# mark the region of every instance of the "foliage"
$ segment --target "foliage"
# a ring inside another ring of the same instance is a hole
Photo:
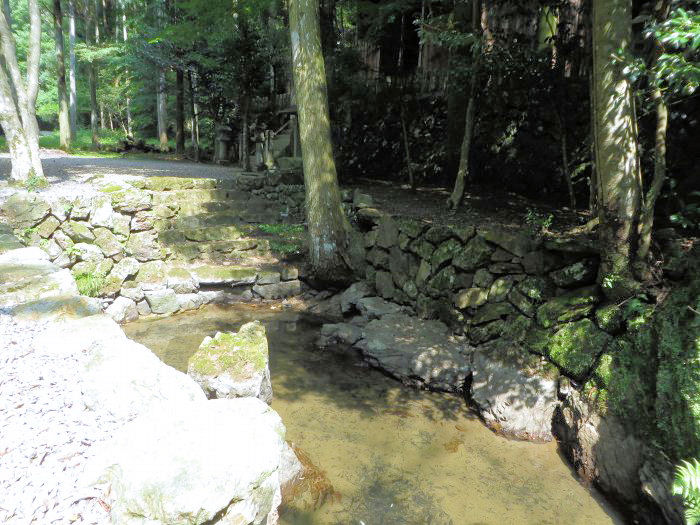
[[[90,297],[97,297],[105,282],[105,276],[100,274],[90,273],[81,273],[75,276],[76,285],[80,294]]]
[[[552,213],[546,214],[539,212],[533,208],[528,208],[528,209],[524,218],[526,223],[531,231],[532,235],[540,235],[546,233],[551,226],[554,220],[554,216]]]
[[[685,95],[692,95],[700,85],[700,11],[688,11],[678,6],[665,22],[653,26],[648,30],[648,34],[652,35],[667,47],[659,57],[656,66],[656,75],[663,80],[671,91]]]
[[[37,191],[48,186],[48,182],[46,178],[41,176],[37,176],[34,172],[29,177],[24,183],[25,187],[28,191],[33,192]]]
[[[616,339],[608,389],[610,410],[632,426],[650,441],[655,443],[673,460],[700,455],[700,313],[700,254],[696,251],[688,256],[691,260],[688,280],[676,288],[659,307],[653,309],[642,301],[630,303],[626,313],[629,330],[626,335]]]
[[[700,461],[694,459],[690,461],[684,461],[676,467],[676,474],[673,486],[673,493],[679,495],[683,498],[686,509],[685,517],[687,525],[695,525],[700,522]]]

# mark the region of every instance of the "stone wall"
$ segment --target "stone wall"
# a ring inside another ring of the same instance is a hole
[[[587,380],[604,361],[603,356],[613,333],[621,327],[615,322],[614,307],[603,304],[603,297],[595,283],[599,261],[591,242],[583,241],[541,240],[520,233],[486,228],[435,226],[413,219],[395,219],[384,215],[364,236],[366,251],[366,279],[374,285],[378,295],[390,301],[410,307],[419,317],[440,319],[457,334],[464,334],[472,345],[477,346],[504,337],[521,343],[528,351],[544,357],[568,377],[579,382]]]
[[[225,179],[205,179],[170,177],[100,177],[75,189],[80,194],[72,195],[50,189],[42,193],[15,192],[0,207],[0,216],[24,243],[42,248],[57,266],[70,269],[84,293],[101,298],[106,311],[118,322],[134,320],[140,315],[166,314],[193,309],[207,303],[225,303],[287,297],[300,294],[301,286],[296,268],[279,263],[270,250],[270,239],[261,237],[256,230],[258,224],[288,221],[289,209],[280,204],[273,206],[265,199],[252,194],[275,182],[278,189],[284,187],[282,174],[271,181],[265,176],[241,174]]]

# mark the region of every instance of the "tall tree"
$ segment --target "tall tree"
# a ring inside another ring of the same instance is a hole
[[[76,72],[76,56],[75,51],[76,37],[75,14],[75,9],[74,0],[68,0],[69,20],[69,98],[70,120],[70,132],[72,141],[76,138],[77,126],[77,95]]]
[[[634,292],[639,287],[632,274],[631,263],[635,252],[642,191],[632,87],[624,71],[626,65],[625,54],[630,52],[632,0],[593,0],[593,118],[595,161],[598,181],[599,231],[601,262],[599,278],[605,292],[610,298],[624,297]]]
[[[342,209],[332,148],[325,69],[321,46],[319,20],[319,0],[291,0],[289,13],[292,53],[292,65],[299,119],[306,197],[306,210],[310,242],[310,256],[312,272],[319,280],[329,282],[344,282],[352,275],[352,265],[349,258],[350,248],[349,225]]]
[[[176,135],[175,139],[176,145],[176,152],[180,154],[184,153],[185,147],[184,118],[184,71],[179,67],[176,71]]]
[[[167,116],[167,93],[165,69],[159,66],[158,73],[158,78],[156,103],[157,119],[157,129],[161,151],[168,151]]]
[[[482,50],[482,44],[480,36],[481,20],[481,0],[472,0],[472,33],[474,41],[472,46],[473,52],[473,57],[470,82],[469,95],[466,111],[464,133],[460,153],[460,160],[454,187],[448,201],[448,207],[453,210],[457,209],[462,201],[470,169],[469,160],[475,122],[477,87],[477,79]]]
[[[41,24],[38,0],[28,0],[30,24],[26,70],[26,79],[22,76],[17,59],[15,40],[10,27],[9,9],[0,9],[0,49],[2,53],[3,67],[0,67],[0,124],[5,132],[12,163],[11,179],[18,181],[25,181],[31,177],[43,177],[43,170],[39,154],[38,138],[39,134],[36,116],[36,103],[39,86],[39,69]]]
[[[53,5],[53,14],[55,37],[55,41],[57,68],[57,85],[59,108],[59,127],[60,147],[65,150],[70,149],[71,137],[71,131],[68,96],[66,86],[66,75],[64,55],[64,45],[63,18],[61,4],[61,0],[54,0]]]
[[[92,144],[93,148],[99,148],[99,142],[98,104],[97,95],[97,72],[96,68],[95,57],[92,57],[89,65],[89,78],[90,106],[91,110],[90,115]],[[88,12],[88,20],[92,19],[93,25],[94,44],[98,47],[100,40],[100,34],[99,30],[97,0],[93,3],[89,2],[86,9]],[[90,34],[89,22],[85,22],[88,27],[86,32]]]

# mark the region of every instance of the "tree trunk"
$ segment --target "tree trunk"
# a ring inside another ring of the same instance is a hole
[[[69,150],[71,142],[71,131],[68,96],[66,86],[66,75],[64,55],[64,38],[62,22],[63,17],[62,13],[60,0],[54,0],[53,5],[53,13],[55,37],[55,44],[57,67],[57,85],[59,109],[58,119],[59,125],[60,147],[64,150]]]
[[[157,100],[157,124],[160,147],[160,151],[167,152],[169,148],[168,144],[167,123],[167,100],[165,69],[159,69]]]
[[[92,145],[95,149],[99,148],[99,110],[97,98],[97,73],[95,61],[91,61],[89,69],[89,83],[91,107],[91,127]],[[96,0],[93,4],[93,9],[92,16],[94,24],[94,43],[99,45],[98,5]]]
[[[125,102],[126,104],[126,133],[128,138],[133,137],[132,126],[132,119],[130,99],[128,95]],[[121,4],[122,12],[122,34],[124,43],[126,43],[128,39],[125,8],[123,0],[122,0]],[[126,71],[126,76],[129,77],[129,70]]]
[[[469,159],[474,128],[476,108],[476,94],[477,80],[481,51],[480,47],[482,43],[476,42],[473,46],[480,46],[474,56],[471,75],[469,98],[465,118],[465,125],[460,154],[460,160],[454,187],[451,195],[448,200],[448,207],[452,210],[456,210],[462,202],[470,168]],[[480,19],[481,8],[479,0],[473,0],[472,7],[472,29],[475,36],[479,33],[481,28]]]
[[[74,0],[69,0],[68,4],[69,14],[69,98],[70,120],[70,135],[72,140],[76,139],[77,127],[77,95],[76,72],[76,66],[75,43],[76,38],[75,15],[75,11]]]
[[[194,158],[195,162],[199,162],[200,158],[199,139],[198,106],[196,100],[196,82],[194,78],[194,74],[190,71],[188,75],[190,87],[190,107],[192,116],[191,137]]]
[[[596,172],[598,181],[600,200],[599,204],[601,265],[599,279],[605,293],[611,300],[628,296],[638,290],[638,283],[634,280],[631,269],[631,258],[635,252],[642,191],[638,156],[637,135],[631,85],[623,71],[625,65],[619,58],[620,49],[623,53],[629,48],[631,37],[631,0],[593,0],[593,80],[595,148]]]
[[[290,25],[292,52],[292,65],[299,119],[306,197],[306,209],[309,237],[309,248],[312,273],[319,281],[340,283],[348,281],[352,274],[352,265],[349,259],[350,228],[342,208],[332,147],[325,70],[320,37],[318,0],[290,0]]]
[[[639,244],[636,258],[642,267],[647,267],[646,263],[651,245],[651,240],[654,218],[655,205],[666,178],[666,157],[668,124],[669,116],[668,107],[658,84],[658,79],[652,78],[652,99],[655,103],[657,117],[655,137],[654,166],[654,177],[643,202],[639,228]],[[657,3],[655,16],[658,23],[664,22],[668,17],[670,8],[670,0],[665,0]],[[659,57],[663,51],[662,43],[656,40],[651,70],[653,72]]]
[[[176,72],[176,152],[179,154],[183,154],[185,150],[184,116],[184,72],[179,68]]]
[[[92,62],[89,67],[89,85],[90,95],[91,113],[90,117],[91,127],[92,147],[99,148],[98,110],[97,95],[96,65]]]
[[[29,0],[28,4],[29,10],[30,26],[28,44],[26,82],[22,75],[17,61],[14,35],[11,31],[9,19],[9,9],[3,8],[0,15],[0,49],[2,53],[3,67],[0,68],[0,121],[6,136],[12,164],[11,177],[17,181],[25,181],[32,177],[43,177],[43,169],[39,155],[38,128],[35,113],[35,107],[38,90],[41,26],[38,0]]]
[[[249,125],[248,121],[249,115],[249,102],[247,97],[244,97],[242,104],[242,127],[241,150],[241,154],[242,168],[246,171],[251,171],[250,155],[249,148]]]

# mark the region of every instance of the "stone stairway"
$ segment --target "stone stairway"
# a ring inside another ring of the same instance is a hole
[[[13,226],[0,232],[3,240],[16,245],[15,233],[27,244],[42,248],[57,267],[69,269],[80,285],[85,282],[93,283],[91,294],[102,299],[107,312],[120,322],[131,320],[140,315],[165,314],[196,308],[207,303],[223,303],[288,297],[302,293],[295,263],[305,248],[304,230],[275,192],[284,178],[232,171],[224,177],[211,178],[95,176],[85,194],[73,198],[52,194],[50,190],[37,194],[18,192],[0,206],[0,214]]]

